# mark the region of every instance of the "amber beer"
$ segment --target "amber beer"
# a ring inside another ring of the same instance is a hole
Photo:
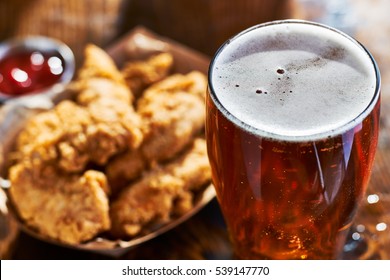
[[[243,259],[329,259],[340,258],[348,229],[367,187],[378,139],[380,76],[375,61],[365,48],[353,39],[341,32],[326,26],[304,21],[289,20],[267,23],[253,27],[239,34],[224,44],[213,58],[209,71],[209,88],[207,98],[207,114],[206,131],[208,150],[216,192],[237,256]]]

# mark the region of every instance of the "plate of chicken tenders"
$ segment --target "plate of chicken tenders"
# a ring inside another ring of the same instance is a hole
[[[86,46],[82,63],[73,80],[63,92],[44,106],[13,105],[13,109],[6,113],[8,120],[2,122],[0,160],[3,182],[7,182],[8,207],[24,231],[42,240],[73,248],[106,252],[127,250],[171,229],[191,217],[215,196],[213,188],[204,135],[206,79],[208,60],[191,54],[198,59],[196,68],[186,64],[182,69],[179,61],[192,61],[185,56],[188,49],[172,48],[171,43],[154,38],[141,30],[135,32],[120,44],[120,51],[114,47],[109,52],[93,44]],[[137,45],[136,50],[147,49],[140,56],[133,48]]]

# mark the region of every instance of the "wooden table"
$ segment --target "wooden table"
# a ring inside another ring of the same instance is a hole
[[[217,201],[215,199],[191,219],[169,232],[139,246],[132,249],[123,255],[118,257],[120,259],[228,259],[232,258],[232,253],[226,230],[219,208]],[[41,259],[45,260],[56,259],[112,259],[112,256],[102,255],[55,246],[45,242],[39,241],[23,233],[21,233],[15,245],[14,252],[11,257],[14,259]]]
[[[356,38],[364,44],[372,52],[380,67],[382,76],[382,113],[380,127],[380,139],[373,171],[366,198],[363,203],[349,236],[355,233],[354,239],[350,238],[344,254],[344,259],[390,259],[390,120],[390,56],[388,52],[390,48],[390,20],[387,13],[390,9],[390,2],[386,0],[370,1],[356,0],[351,2],[348,12],[353,13],[357,20],[354,25]],[[120,259],[231,259],[233,256],[226,229],[218,204],[215,199],[196,215],[176,228],[144,244],[132,249],[120,257]],[[9,257],[13,259],[110,259],[113,257],[64,248],[39,241],[21,232]],[[307,14],[301,12],[300,17]]]

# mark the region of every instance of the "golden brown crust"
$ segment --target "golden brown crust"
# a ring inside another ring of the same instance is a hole
[[[83,170],[89,162],[101,165],[107,163],[108,159],[113,156],[128,149],[133,149],[139,146],[142,140],[142,133],[139,127],[141,126],[141,120],[130,107],[121,103],[108,104],[91,103],[88,108],[82,107],[70,101],[62,101],[51,111],[45,112],[34,117],[28,122],[18,138],[18,144],[19,158],[28,157],[33,157],[37,160],[56,163],[64,172],[79,172]]]
[[[141,176],[142,172],[147,169],[147,162],[143,156],[140,149],[137,149],[132,151],[130,150],[113,158],[107,165],[105,171],[110,185],[112,189],[112,193],[116,194],[132,180],[137,178]]]
[[[121,73],[120,73],[111,57],[103,50],[97,46],[92,44],[88,44],[85,48],[84,53],[84,62],[82,66],[78,72],[77,80],[87,80],[93,78],[105,78],[114,81],[118,83],[123,83],[125,82]]]
[[[206,89],[206,79],[205,75],[199,72],[192,72],[186,75],[178,74],[172,75],[147,89],[138,101],[137,112],[143,120],[143,124],[144,140],[137,152],[129,151],[117,157],[109,163],[106,169],[110,184],[120,187],[130,181],[140,176],[143,169],[140,167],[146,167],[151,165],[155,162],[162,162],[174,158],[181,151],[193,141],[194,137],[200,133],[203,129],[205,120],[204,97]],[[133,167],[125,172],[123,166]]]
[[[173,58],[171,54],[167,53],[163,53],[153,56],[146,61],[137,61],[126,63],[122,70],[123,76],[128,86],[134,94],[137,97],[141,96],[144,89],[145,89],[152,84],[157,82],[167,77],[171,70],[173,65]]]
[[[127,86],[121,83],[118,83],[112,80],[98,77],[95,77],[87,79],[79,80],[73,83],[72,89],[77,92],[77,98],[76,96],[77,103],[83,106],[87,106],[92,103],[97,102],[112,100],[117,100],[117,101],[130,106],[133,100],[133,96],[131,92]]]
[[[175,215],[180,215],[190,210],[193,206],[193,191],[197,190],[209,182],[211,177],[211,173],[208,160],[205,139],[198,138],[193,144],[184,154],[170,163],[164,166],[155,167],[144,175],[140,180],[124,189],[116,200],[112,204],[110,210],[110,215],[112,223],[111,233],[116,237],[126,238],[139,234],[146,225],[167,223]]]
[[[139,101],[138,106],[142,106],[142,102],[151,102],[148,100],[153,99],[153,97],[161,92],[175,93],[180,91],[185,92],[189,92],[200,97],[203,101],[205,99],[205,95],[207,87],[207,81],[206,76],[202,73],[198,71],[193,71],[185,75],[181,74],[174,74],[159,82],[152,85],[146,89],[143,95],[143,101]]]
[[[53,169],[46,169],[45,172],[37,174],[37,170],[32,170],[32,166],[25,162],[14,166],[10,169],[10,179],[13,185],[10,189],[11,198],[18,211],[19,215],[25,222],[29,226],[45,236],[71,244],[77,244],[90,239],[102,232],[110,229],[110,221],[108,213],[109,203],[105,192],[108,188],[105,176],[101,173],[96,171],[87,171],[81,176],[61,176]]]

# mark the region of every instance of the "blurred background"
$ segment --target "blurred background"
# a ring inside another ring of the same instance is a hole
[[[135,26],[142,25],[158,33],[183,43],[211,56],[221,44],[232,35],[250,26],[261,22],[284,18],[292,17],[294,8],[293,1],[289,0],[234,0],[230,1],[222,0],[85,0],[0,0],[0,41],[11,37],[35,34],[44,35],[60,39],[70,46],[79,58],[85,44],[91,42],[103,47],[110,43],[119,36],[127,32]]]

